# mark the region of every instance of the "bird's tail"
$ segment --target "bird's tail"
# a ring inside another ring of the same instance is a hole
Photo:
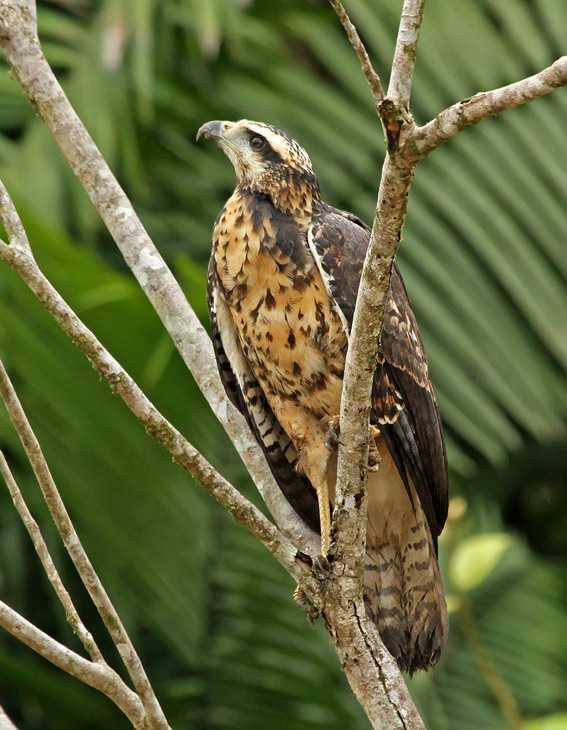
[[[388,489],[381,485],[380,494],[376,496],[370,479],[366,554],[365,565],[365,599],[369,616],[376,624],[382,639],[402,671],[412,674],[419,669],[426,669],[434,665],[439,658],[448,630],[448,617],[443,588],[434,545],[425,516],[415,493],[412,506],[405,490],[397,491],[392,501],[387,498]]]

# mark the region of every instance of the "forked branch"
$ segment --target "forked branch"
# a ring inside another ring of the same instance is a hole
[[[136,651],[118,615],[82,545],[60,495],[37,439],[27,418],[3,364],[0,361],[0,395],[26,453],[62,541],[121,657],[139,697],[151,728],[157,730],[168,730],[168,725]],[[70,606],[71,612],[70,619],[75,623],[81,639],[98,667],[107,667],[98,648],[80,621],[68,595],[64,589],[37,527],[25,505],[13,478],[2,457],[0,463],[10,491],[39,552],[49,577],[65,607]],[[26,625],[24,635],[30,636],[30,630]],[[41,646],[48,646],[43,640]]]
[[[118,674],[107,665],[89,661],[53,639],[0,600],[0,626],[56,666],[83,682],[99,690],[113,701],[126,715],[137,730],[168,729],[169,725],[153,725],[145,722],[145,712],[139,697],[127,687]]]
[[[372,232],[360,284],[346,362],[340,420],[341,440],[339,450],[336,506],[333,518],[333,533],[336,540],[335,560],[358,577],[358,587],[350,585],[350,601],[360,606],[362,590],[362,566],[365,547],[365,509],[353,510],[357,497],[364,489],[369,437],[369,416],[372,384],[389,287],[391,268],[398,249],[405,217],[409,192],[416,165],[430,151],[469,126],[500,112],[539,97],[567,83],[567,60],[562,58],[541,73],[505,88],[477,95],[446,110],[430,123],[418,129],[413,120],[409,106],[414,66],[425,0],[405,0],[401,18],[388,91],[378,108],[387,139],[387,151],[382,170]],[[368,77],[369,56],[358,35],[345,26],[348,37],[361,62],[363,71]],[[395,681],[396,677],[385,664],[385,673]],[[373,644],[382,647],[376,636]],[[337,10],[336,3],[330,0],[332,6]]]
[[[30,536],[48,578],[53,587],[64,610],[67,620],[94,662],[104,663],[104,659],[92,636],[81,620],[69,594],[62,581],[50,554],[38,524],[33,517],[27,505],[5,458],[4,454],[0,450],[0,473],[5,481],[18,514]],[[2,361],[0,361],[0,393],[4,394],[7,388],[12,388]]]
[[[413,71],[425,0],[404,0],[388,92],[378,108],[387,138],[387,153],[383,165],[372,233],[360,285],[346,363],[341,410],[341,446],[339,453],[337,488],[340,503],[350,503],[363,482],[368,446],[368,418],[371,388],[388,293],[391,267],[396,255],[405,218],[409,191],[417,163],[434,149],[458,133],[483,120],[519,105],[543,96],[560,87],[567,85],[567,57],[562,57],[539,73],[500,89],[481,93],[445,109],[433,120],[420,128],[415,125],[409,109]],[[360,39],[347,29],[347,35],[359,58],[370,58]],[[363,551],[363,528],[358,533],[358,550]],[[365,75],[367,63],[361,62]],[[329,0],[336,9],[334,0]]]

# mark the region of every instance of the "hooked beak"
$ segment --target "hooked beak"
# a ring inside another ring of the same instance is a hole
[[[233,123],[216,120],[208,122],[201,126],[197,133],[196,140],[197,141],[203,136],[207,139],[219,140],[223,138],[223,134],[233,125]]]

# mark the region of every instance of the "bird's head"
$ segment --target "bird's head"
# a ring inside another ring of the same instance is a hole
[[[273,126],[248,120],[242,120],[235,122],[214,120],[206,123],[198,131],[197,140],[202,136],[215,140],[228,157],[234,166],[239,187],[269,196],[274,204],[285,212],[298,212],[311,213],[320,201],[319,185],[306,151],[289,135]]]

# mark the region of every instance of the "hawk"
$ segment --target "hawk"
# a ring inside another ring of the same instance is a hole
[[[361,273],[371,230],[358,217],[322,202],[317,178],[306,151],[285,132],[264,123],[243,120],[237,122],[213,121],[204,124],[197,134],[216,141],[235,167],[237,186],[214,223],[212,254],[208,274],[208,300],[217,365],[229,399],[241,411],[265,455],[274,476],[293,508],[310,526],[321,531],[322,553],[327,554],[330,537],[330,505],[334,497],[336,473],[336,434],[346,353]],[[369,472],[364,594],[368,614],[401,669],[410,673],[436,664],[447,634],[448,618],[437,558],[437,540],[447,516],[448,488],[447,463],[440,420],[420,333],[398,268],[394,264],[373,385],[371,411],[371,464],[380,461],[378,470]]]

